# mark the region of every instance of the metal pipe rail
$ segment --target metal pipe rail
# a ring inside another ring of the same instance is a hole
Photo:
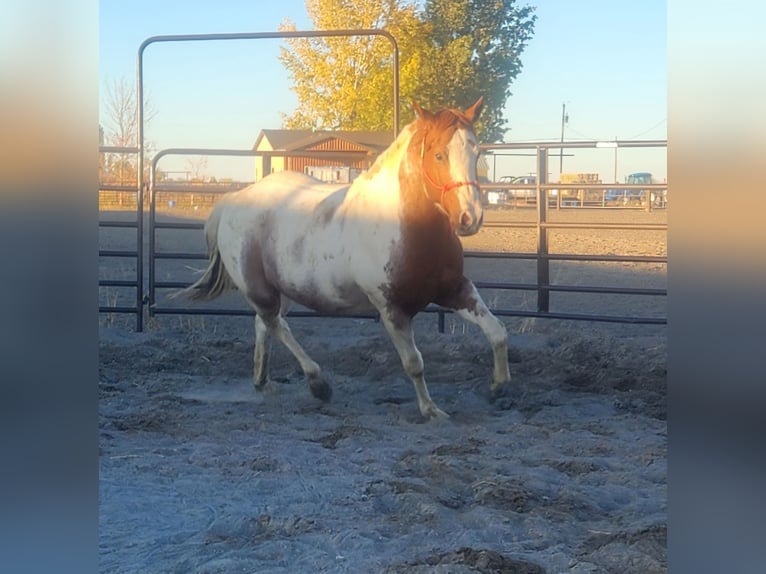
[[[135,314],[136,319],[136,330],[140,332],[143,328],[144,287],[143,282],[144,257],[143,244],[144,229],[143,222],[143,210],[144,206],[142,188],[139,184],[130,185],[99,183],[99,193],[112,191],[134,193],[136,197],[135,219],[131,221],[113,220],[99,220],[99,228],[113,228],[136,229],[136,249],[122,250],[99,249],[98,257],[123,258],[135,259],[136,272],[135,277],[129,280],[121,280],[99,279],[98,287],[135,288],[135,305],[99,305],[99,313]],[[110,153],[126,155],[139,155],[139,147],[99,146],[99,154]]]

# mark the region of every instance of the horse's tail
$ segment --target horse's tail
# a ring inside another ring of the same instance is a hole
[[[205,224],[205,232],[209,256],[209,263],[202,277],[187,287],[170,295],[172,299],[187,295],[193,300],[212,300],[228,290],[236,287],[223,264],[218,246],[217,236],[221,215],[221,202],[214,208]]]

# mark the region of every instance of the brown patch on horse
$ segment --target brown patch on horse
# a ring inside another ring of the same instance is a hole
[[[256,307],[258,312],[275,316],[279,313],[281,301],[279,290],[269,282],[266,269],[268,263],[264,261],[264,255],[260,241],[255,237],[245,243],[241,255],[241,266],[246,288],[245,295]]]
[[[451,309],[465,309],[479,315],[485,314],[478,306],[478,302],[473,295],[473,284],[464,276],[461,281],[452,292],[447,293],[433,300],[433,302],[443,307]]]
[[[407,149],[407,158],[400,168],[399,175],[401,206],[400,210],[401,236],[399,244],[394,247],[386,270],[389,283],[383,287],[389,307],[395,316],[400,313],[410,319],[433,301],[445,306],[468,298],[469,285],[463,274],[463,248],[455,232],[455,221],[451,221],[449,213],[460,214],[459,202],[455,194],[443,194],[427,182],[422,170],[429,170],[429,176],[438,186],[450,182],[449,165],[448,161],[440,162],[434,157],[437,152],[444,153],[456,130],[462,128],[473,131],[473,121],[480,111],[482,103],[481,99],[465,113],[458,110],[442,110],[434,114],[415,106],[419,117],[416,130]]]
[[[431,302],[452,293],[459,285],[463,277],[463,249],[446,215],[423,193],[421,177],[416,173],[405,174],[401,169],[399,179],[403,198],[401,215],[401,239],[394,249],[386,270],[389,281],[385,288],[389,308],[398,310],[409,319],[421,311]]]
[[[300,236],[294,243],[291,248],[292,254],[295,260],[299,261],[303,261],[303,256],[305,244],[305,236]]]

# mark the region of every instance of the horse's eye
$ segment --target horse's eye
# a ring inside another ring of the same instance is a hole
[[[440,162],[443,161],[444,157],[442,153],[436,153],[435,155],[435,159]]]

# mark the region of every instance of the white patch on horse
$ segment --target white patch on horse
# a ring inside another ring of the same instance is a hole
[[[476,166],[479,150],[475,135],[464,128],[456,130],[448,146],[448,152],[451,159],[450,164],[450,174],[453,181],[460,182],[474,182],[478,181],[476,170]],[[469,213],[474,221],[480,217],[476,212],[475,206],[481,203],[481,197],[479,188],[471,184],[465,184],[455,189],[461,208],[461,213]],[[464,171],[467,166],[468,172]]]

